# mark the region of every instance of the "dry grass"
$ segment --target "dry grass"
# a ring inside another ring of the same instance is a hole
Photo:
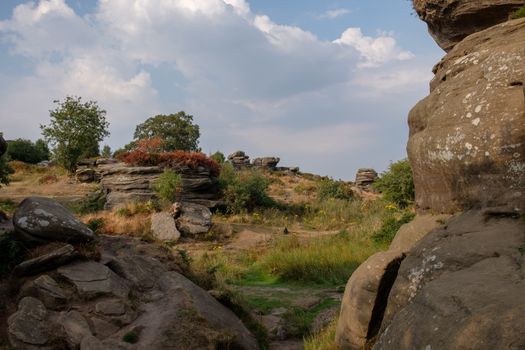
[[[335,319],[324,329],[318,333],[307,337],[304,341],[304,350],[339,350],[339,348],[335,342],[335,336],[337,323],[337,319]]]

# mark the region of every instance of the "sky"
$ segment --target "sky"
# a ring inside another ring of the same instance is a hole
[[[371,167],[383,172],[391,162],[406,157],[406,144],[408,136],[407,114],[417,101],[427,95],[432,68],[444,54],[427,33],[426,25],[416,17],[408,0],[48,0],[28,1],[0,0],[0,129],[6,139],[24,138],[34,140],[40,138],[40,125],[49,123],[49,110],[55,107],[53,101],[72,95],[95,101],[107,112],[111,135],[102,142],[114,150],[130,142],[136,125],[155,115],[175,113],[182,110],[193,116],[201,131],[200,146],[205,153],[220,151],[227,155],[237,150],[244,150],[250,157],[279,156],[281,166],[299,166],[300,170],[352,181],[358,168]]]

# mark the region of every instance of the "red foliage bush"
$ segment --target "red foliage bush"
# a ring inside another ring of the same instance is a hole
[[[116,155],[117,159],[133,166],[162,166],[174,168],[187,166],[191,169],[195,169],[201,166],[210,170],[212,176],[218,176],[220,172],[220,166],[215,160],[208,158],[205,154],[198,152],[175,151],[171,152],[165,152],[161,151],[163,142],[160,138],[139,140],[137,146],[134,150]]]

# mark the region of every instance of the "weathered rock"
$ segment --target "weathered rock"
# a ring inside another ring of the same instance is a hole
[[[48,321],[48,312],[43,304],[37,299],[30,297],[25,297],[19,302],[17,312],[10,316],[8,320],[8,333],[10,342],[16,349],[41,350],[50,350],[54,349],[55,334],[51,325]]]
[[[337,326],[336,341],[341,349],[364,349],[367,341],[376,335],[380,328],[389,291],[396,277],[399,266],[404,256],[400,251],[388,251],[376,253],[365,261],[351,276],[346,286],[341,306],[341,311]]]
[[[212,223],[211,219],[212,215],[211,212],[207,207],[192,203],[185,202],[177,204],[180,206],[180,213],[176,219],[176,224],[179,231],[183,234],[193,236],[206,233],[210,230]]]
[[[112,299],[114,300],[108,300],[100,302],[95,305],[95,311],[100,314],[108,316],[120,316],[126,313],[126,305],[122,302],[120,300],[116,300]]]
[[[520,349],[525,347],[525,334],[522,329],[525,322],[525,282],[523,270],[525,259],[523,252],[525,245],[525,222],[508,210],[506,217],[500,213],[496,217],[489,211],[469,211],[450,221],[447,226],[433,231],[419,241],[402,263],[391,291],[379,337],[373,349]]]
[[[28,276],[51,270],[63,265],[78,257],[79,255],[72,245],[67,244],[46,254],[24,261],[16,266],[13,272],[19,276]]]
[[[511,14],[524,5],[523,0],[478,0],[474,1],[470,0],[413,0],[414,8],[421,19],[427,23],[429,31],[440,47],[447,51],[451,50],[455,45],[469,35],[509,20]]]
[[[111,164],[111,163],[98,166],[98,170],[102,175],[101,185],[106,196],[105,209],[112,209],[121,207],[129,203],[138,202],[143,202],[157,198],[154,188],[155,183],[163,171],[161,167],[154,166],[150,167],[132,167],[122,163]],[[182,175],[182,191],[180,194],[180,198],[185,201],[200,203],[209,203],[213,206],[218,198],[218,192],[219,186],[217,177],[213,174],[211,169],[200,167],[194,169],[184,166],[172,168]]]
[[[151,217],[151,229],[154,236],[158,239],[162,241],[177,241],[181,235],[176,226],[175,221],[173,217],[170,213],[166,212],[162,212],[158,213],[154,213]]]
[[[431,93],[413,108],[409,116],[410,136],[408,144],[408,154],[413,169],[417,206],[423,210],[430,209],[434,212],[450,212],[475,206],[491,206],[508,205],[520,210],[525,209],[525,123],[523,83],[525,66],[525,18],[507,22],[469,36],[453,48],[435,68],[435,76],[431,83]]]
[[[94,233],[85,225],[81,222],[67,209],[59,203],[52,199],[41,197],[29,197],[24,199],[15,212],[13,218],[13,222],[17,238],[28,243],[36,243],[40,244],[52,241],[73,242],[86,242],[94,239]]]
[[[241,151],[237,151],[235,152],[234,152],[228,156],[228,160],[236,169],[240,169],[248,167],[252,166],[251,165],[249,156],[246,155],[245,152]]]
[[[377,172],[373,169],[365,168],[359,168],[356,174],[356,178],[355,182],[357,187],[361,189],[366,190],[370,189],[370,187],[376,180],[378,176]]]
[[[60,315],[58,322],[64,330],[65,335],[65,339],[67,343],[71,349],[78,349],[80,345],[83,338],[92,335],[91,331],[87,322],[85,318],[78,311],[72,310],[74,311],[65,312]]]
[[[76,170],[75,174],[76,180],[82,183],[88,183],[100,180],[100,174],[97,172],[92,168],[81,168]]]
[[[95,298],[102,295],[113,295],[124,298],[128,296],[129,290],[128,283],[117,275],[107,267],[99,263],[91,261],[85,262],[78,262],[61,267],[56,271],[71,282],[75,287],[80,296],[87,299]]]
[[[256,158],[254,159],[252,164],[254,167],[258,167],[271,170],[275,170],[281,158],[277,157],[262,157],[260,158]]]
[[[128,256],[122,256],[114,259],[107,265],[120,276],[130,282],[134,288],[141,290],[148,290],[154,287],[161,273],[165,271],[165,269],[161,263],[156,259],[151,257],[138,255],[132,255]]]
[[[22,288],[20,295],[24,297],[31,296],[40,300],[47,308],[56,310],[65,306],[68,300],[66,293],[58,284],[54,279],[47,275],[43,275],[30,282]]]
[[[450,215],[441,215],[419,214],[410,222],[401,226],[390,245],[389,250],[398,251],[407,254],[418,241],[432,230],[444,225],[450,217]]]

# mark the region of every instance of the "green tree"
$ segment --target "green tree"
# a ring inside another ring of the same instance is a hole
[[[7,153],[8,157],[12,160],[16,160],[28,163],[35,164],[41,161],[49,159],[49,150],[46,143],[40,139],[34,143],[30,140],[24,139],[19,138],[19,139],[7,141],[8,145]]]
[[[134,135],[134,139],[137,140],[156,137],[160,137],[164,142],[164,151],[182,150],[187,151],[200,151],[198,146],[200,134],[199,126],[193,123],[193,116],[187,114],[182,111],[175,114],[165,115],[159,115],[149,118],[144,123],[137,125]]]
[[[53,101],[58,105],[55,110],[50,110],[51,123],[47,126],[41,125],[42,133],[48,143],[54,147],[53,151],[54,157],[58,163],[71,172],[75,170],[79,158],[92,156],[98,153],[98,145],[109,134],[108,130],[109,124],[105,119],[106,111],[99,108],[95,101],[82,102],[81,97],[77,97],[67,96],[63,102],[57,101]]]
[[[414,202],[415,196],[413,177],[411,167],[408,159],[404,159],[390,164],[389,168],[386,172],[382,173],[380,177],[373,185],[374,188],[382,193],[386,199],[398,205],[403,208]]]
[[[219,151],[217,151],[208,157],[214,160],[220,165],[224,163],[226,159],[223,153]]]
[[[101,155],[102,157],[106,158],[110,158],[111,156],[111,149],[109,145],[104,145]]]

